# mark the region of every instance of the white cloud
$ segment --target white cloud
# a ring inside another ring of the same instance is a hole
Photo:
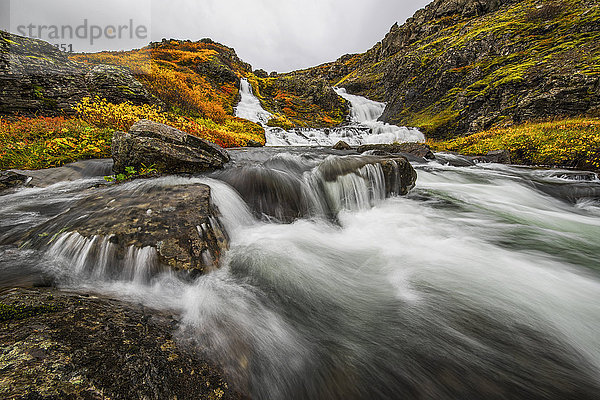
[[[425,6],[430,0],[257,0],[253,1],[235,0],[175,0],[167,2],[155,1],[153,13],[153,33],[155,41],[165,37],[197,39],[208,37],[235,48],[239,56],[257,68],[262,68],[268,71],[275,70],[282,72],[316,65],[333,60],[344,54],[365,51],[381,40],[395,22],[403,22],[417,10]]]
[[[398,22],[402,23],[418,9],[426,5],[431,0],[212,0],[102,0],[98,2],[74,0],[12,0],[11,5],[11,30],[16,33],[16,26],[23,22],[41,24],[79,24],[85,18],[98,25],[121,24],[132,18],[141,24],[150,24],[152,40],[159,40],[164,37],[196,40],[207,37],[236,49],[239,56],[257,68],[282,72],[316,65],[333,60],[344,54],[365,51],[383,38],[393,23]],[[86,45],[85,41],[77,41],[75,48],[80,51],[118,50],[142,46],[145,42],[124,39],[119,41],[111,40],[97,41],[94,46]],[[8,0],[0,0],[4,5]]]

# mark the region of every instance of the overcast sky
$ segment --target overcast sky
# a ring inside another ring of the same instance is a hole
[[[72,44],[76,51],[91,51],[127,49],[144,46],[151,40],[159,40],[164,37],[196,40],[206,37],[235,48],[239,56],[255,68],[283,72],[331,61],[346,53],[363,52],[381,40],[395,22],[402,23],[417,10],[425,6],[431,0],[168,0],[101,0],[97,1],[65,0],[0,0],[0,4],[10,4],[10,31],[34,35],[57,44]],[[95,25],[106,32],[90,44],[90,32],[85,39],[59,36],[52,37],[51,25],[80,27],[87,18],[88,26]],[[103,36],[114,36],[116,31],[113,27],[123,26],[122,37],[116,39]],[[129,27],[136,28],[139,35],[132,37],[127,35]],[[143,27],[148,27],[147,36]],[[44,25],[49,27],[39,30]]]

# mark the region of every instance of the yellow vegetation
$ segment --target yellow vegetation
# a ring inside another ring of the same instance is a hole
[[[575,166],[600,169],[600,118],[578,118],[560,119],[541,122],[531,122],[515,126],[494,128],[486,131],[444,142],[429,141],[429,145],[436,151],[454,151],[469,155],[482,155],[494,150],[508,150],[515,162],[521,163],[543,165]]]

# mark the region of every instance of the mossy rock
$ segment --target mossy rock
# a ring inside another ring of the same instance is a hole
[[[44,290],[15,289],[0,295],[0,302],[3,318],[0,323],[0,397],[7,399],[174,399],[243,399],[242,395],[234,391],[223,374],[223,370],[216,364],[200,357],[195,349],[174,337],[177,323],[171,315],[110,299],[93,296],[65,293],[50,289]]]

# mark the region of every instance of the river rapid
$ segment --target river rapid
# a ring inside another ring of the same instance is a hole
[[[25,233],[57,215],[73,208],[85,190],[101,183],[112,167],[110,161],[91,161],[72,168],[32,173],[38,185],[0,196],[0,287],[54,284],[69,290],[97,293],[176,313],[180,322],[176,328],[179,339],[222,363],[234,384],[255,399],[599,399],[600,376],[600,182],[594,173],[472,163],[459,155],[439,154],[436,161],[413,161],[419,177],[415,188],[406,196],[386,197],[380,169],[364,167],[326,183],[317,181],[324,165],[343,164],[349,153],[314,147],[273,147],[231,150],[232,162],[222,172],[191,177],[164,177],[118,184],[122,195],[143,196],[153,185],[174,186],[195,183],[208,184],[232,242],[220,269],[192,280],[167,272],[156,273],[145,279],[135,279],[135,275],[116,277],[80,268],[86,253],[65,239],[48,249],[18,248],[13,244]],[[264,190],[250,184],[259,178],[270,183]],[[144,268],[143,257],[137,257],[129,269]],[[289,208],[303,211],[294,217],[280,210]]]
[[[600,367],[600,240],[600,183],[593,174],[492,165],[456,167],[439,162],[414,163],[419,176],[417,186],[408,196],[385,199],[376,195],[380,181],[355,174],[349,179],[335,181],[326,193],[348,200],[331,213],[309,213],[289,224],[264,216],[225,181],[228,174],[187,178],[165,177],[150,181],[124,183],[122,190],[139,196],[151,185],[209,184],[232,242],[221,269],[189,282],[167,272],[148,280],[116,279],[76,269],[79,254],[51,250],[17,249],[9,240],[73,206],[83,190],[101,182],[101,176],[84,176],[73,181],[60,181],[43,188],[26,188],[1,197],[0,264],[3,286],[54,283],[71,290],[90,291],[177,312],[181,317],[179,335],[223,362],[236,383],[256,399],[333,398],[487,398],[596,399]],[[314,167],[341,156],[332,151],[309,148],[232,150],[234,161],[228,169],[239,175],[255,176],[257,167],[307,178]],[[47,173],[45,181],[51,183],[52,173]]]

